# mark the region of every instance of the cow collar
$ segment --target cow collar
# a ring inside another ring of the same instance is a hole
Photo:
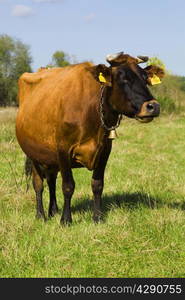
[[[117,113],[117,120],[116,124],[110,127],[106,125],[105,114],[104,106],[105,102],[105,92],[106,88],[109,88],[106,85],[102,84],[101,83],[100,92],[100,117],[101,125],[105,130],[109,132],[109,136],[108,138],[112,139],[112,137],[116,136],[115,131],[116,128],[118,128],[122,119],[122,114]]]

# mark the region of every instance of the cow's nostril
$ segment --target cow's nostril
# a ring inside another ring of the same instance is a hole
[[[146,106],[147,111],[149,112],[153,112],[154,110],[154,104],[150,103],[149,102]]]

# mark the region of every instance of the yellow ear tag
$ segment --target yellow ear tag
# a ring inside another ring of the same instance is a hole
[[[106,80],[102,73],[103,72],[100,72],[99,77],[99,81],[105,83],[106,83]]]
[[[160,78],[156,75],[154,74],[152,78],[150,78],[151,80],[151,84],[154,85],[162,83],[161,82]]]

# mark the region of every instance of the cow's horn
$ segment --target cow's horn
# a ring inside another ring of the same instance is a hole
[[[110,54],[106,56],[106,61],[109,62],[113,61],[114,60],[121,55],[123,55],[124,52],[120,52],[115,54]]]
[[[140,63],[144,63],[148,61],[149,57],[147,56],[137,56],[137,63],[139,64]]]

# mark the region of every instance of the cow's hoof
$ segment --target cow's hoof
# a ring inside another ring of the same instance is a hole
[[[97,224],[103,221],[103,219],[102,214],[98,214],[100,215],[94,215],[93,218],[94,223]]]
[[[44,214],[38,213],[36,215],[36,219],[39,220],[43,220],[45,223],[47,220],[47,219]]]
[[[66,218],[62,217],[60,221],[61,226],[70,226],[72,223],[72,218]]]
[[[58,207],[54,207],[54,208],[48,211],[48,218],[52,218],[53,217],[57,214],[59,210],[58,211]]]

